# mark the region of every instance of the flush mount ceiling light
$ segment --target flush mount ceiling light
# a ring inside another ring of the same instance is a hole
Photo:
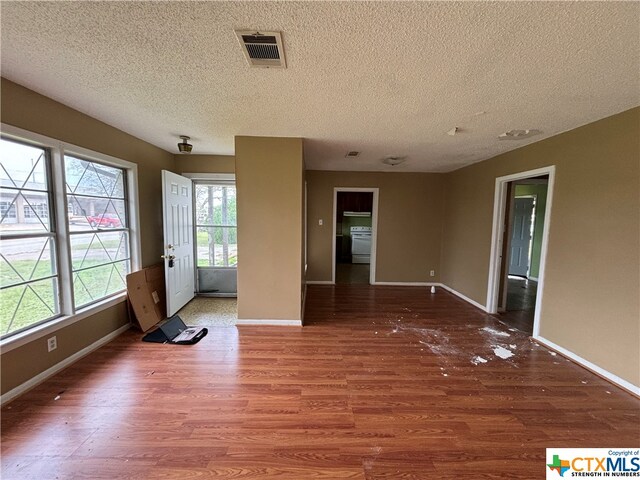
[[[193,146],[187,142],[190,140],[190,137],[181,135],[182,142],[177,144],[180,153],[187,153],[187,154],[191,153]]]
[[[499,135],[498,138],[500,140],[519,140],[527,138],[541,133],[541,131],[536,129],[528,129],[524,130],[514,129]]]
[[[382,163],[392,166],[396,166],[402,163],[406,160],[406,157],[396,156],[391,155],[393,156],[388,156],[383,159]]]

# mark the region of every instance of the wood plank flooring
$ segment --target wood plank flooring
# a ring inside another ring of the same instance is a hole
[[[141,334],[131,330],[2,409],[2,479],[323,479],[479,479],[486,478],[537,479],[545,476],[545,447],[580,447],[637,446],[640,442],[640,401],[578,366],[531,342],[526,335],[510,329],[440,289],[434,296],[422,287],[311,286],[308,291],[306,327],[265,327],[211,328],[209,335],[194,347],[141,343]],[[493,353],[500,346],[514,355],[504,360]]]

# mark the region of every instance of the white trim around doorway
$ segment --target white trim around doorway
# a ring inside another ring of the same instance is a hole
[[[544,288],[544,280],[551,214],[555,173],[555,166],[550,166],[496,178],[495,187],[492,233],[486,308],[487,312],[493,314],[497,313],[499,291],[501,278],[500,274],[503,237],[505,224],[504,220],[506,208],[507,196],[507,183],[515,181],[548,174],[548,183],[545,213],[538,280],[533,329],[533,337],[538,339],[540,330],[540,317]]]
[[[334,187],[333,192],[332,239],[332,278],[331,283],[335,285],[336,271],[336,233],[337,211],[337,196],[338,192],[373,192],[372,219],[372,232],[370,262],[370,271],[369,282],[372,286],[376,283],[375,279],[376,265],[377,238],[378,226],[378,206],[379,188],[347,187]]]

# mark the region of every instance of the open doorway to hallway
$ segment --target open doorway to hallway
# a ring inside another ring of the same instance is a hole
[[[487,302],[488,311],[498,315],[505,324],[534,336],[538,333],[547,238],[554,170],[553,166],[496,179],[496,191],[489,288]]]
[[[373,283],[373,275],[375,268],[375,227],[377,195],[376,189],[356,188],[335,188],[334,193],[334,233],[333,279],[336,284],[368,284]]]
[[[541,175],[537,177],[515,180],[507,184],[507,195],[509,200],[505,214],[506,229],[502,255],[507,259],[503,267],[503,279],[500,292],[501,305],[499,310],[501,318],[504,322],[529,334],[533,334],[533,329],[541,251],[549,176]]]

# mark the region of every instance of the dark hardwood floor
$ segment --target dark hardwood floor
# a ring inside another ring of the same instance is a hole
[[[194,347],[141,343],[141,333],[129,332],[2,408],[2,479],[292,479],[537,479],[545,476],[545,447],[579,447],[636,446],[640,443],[640,400],[537,344],[440,289],[432,296],[425,287],[309,286],[305,328],[248,326],[211,329],[209,335]]]

